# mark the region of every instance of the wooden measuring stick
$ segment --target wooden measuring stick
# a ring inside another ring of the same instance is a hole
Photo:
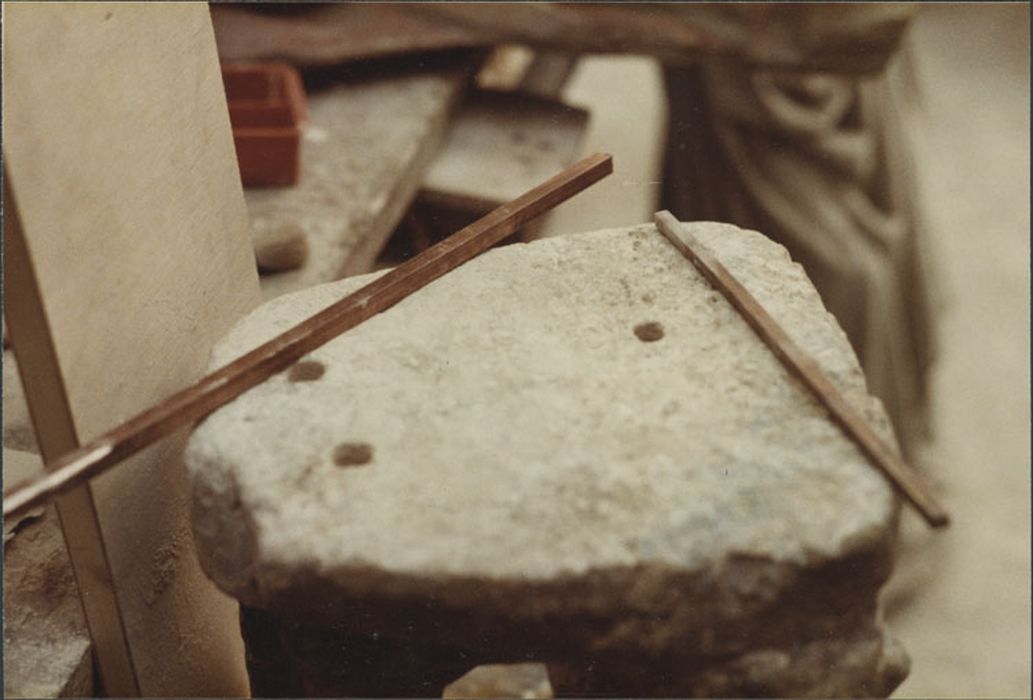
[[[949,516],[933,495],[922,478],[907,465],[882,441],[869,424],[842,395],[816,362],[794,342],[741,283],[668,211],[655,213],[654,220],[659,230],[682,254],[686,256],[706,279],[725,296],[785,366],[803,382],[829,411],[833,419],[890,481],[899,494],[911,503],[932,528],[949,525]]]
[[[380,312],[491,247],[533,219],[612,172],[612,157],[597,153],[573,165],[509,203],[503,205],[477,221],[250,352],[76,450],[70,452],[48,465],[48,472],[39,479],[17,487],[4,495],[4,518],[38,505],[102,473],[108,468],[179,429],[192,424],[335,337]]]

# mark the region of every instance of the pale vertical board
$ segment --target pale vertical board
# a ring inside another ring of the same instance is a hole
[[[54,343],[47,323],[37,279],[32,265],[9,181],[5,173],[3,190],[4,204],[3,235],[3,288],[11,313],[16,352],[26,359],[18,368],[33,391],[29,407],[39,440],[42,456],[48,463],[80,445],[61,373],[55,369],[58,365]],[[101,693],[119,696],[138,696],[140,689],[130,649],[91,486],[86,483],[54,500],[91,638]]]
[[[5,162],[66,387],[75,430],[84,442],[202,375],[212,342],[258,301],[258,285],[208,9],[205,4],[40,4],[4,4],[3,146]],[[94,482],[94,492],[144,695],[235,695],[247,692],[235,604],[215,590],[198,568],[187,521],[189,503],[180,462],[182,435],[153,448]],[[10,315],[19,362],[25,354]],[[34,389],[25,382],[30,403]]]

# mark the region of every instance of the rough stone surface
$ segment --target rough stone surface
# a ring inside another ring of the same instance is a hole
[[[80,604],[75,580],[55,511],[52,506],[22,519],[9,530],[5,522],[4,565],[3,573],[4,593],[4,693],[6,697],[46,697],[91,696],[95,695],[90,638]],[[4,479],[8,484],[32,476],[43,469],[39,457],[5,448],[3,458]]]
[[[440,66],[436,69],[370,76],[342,74],[331,84],[310,90],[308,97],[309,122],[301,144],[299,181],[295,187],[244,190],[255,243],[259,245],[271,234],[287,226],[303,230],[309,252],[303,267],[261,277],[263,295],[267,298],[370,270],[376,257],[417,192],[422,176],[445,136],[448,117],[466,80],[462,64]]]
[[[362,634],[459,649],[469,664],[542,659],[553,663],[553,686],[563,690],[675,694],[886,694],[906,675],[906,658],[888,643],[878,615],[877,593],[889,572],[898,508],[889,486],[728,304],[656,230],[646,225],[568,236],[492,250],[304,358],[325,371],[307,381],[283,371],[209,417],[191,436],[186,457],[193,484],[193,524],[203,566],[222,589],[287,621],[287,646],[330,669],[336,641]],[[761,235],[721,224],[696,223],[693,230],[813,357],[888,441],[894,440],[880,403],[868,395],[855,355],[802,271],[781,248]],[[372,275],[325,285],[272,301],[242,321],[217,348],[212,366],[223,364],[372,279]]]
[[[447,699],[474,698],[507,698],[546,699],[554,697],[546,669],[542,664],[503,664],[479,666],[445,688],[443,697]]]

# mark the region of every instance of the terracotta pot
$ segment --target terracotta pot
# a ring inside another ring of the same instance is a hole
[[[230,119],[242,181],[245,187],[266,187],[289,186],[297,182],[299,174],[300,142],[303,130],[308,118],[304,92],[299,74],[292,66],[282,63],[257,63],[239,64],[223,63],[222,72],[228,102]]]

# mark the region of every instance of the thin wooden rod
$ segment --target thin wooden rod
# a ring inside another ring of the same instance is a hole
[[[659,230],[682,254],[686,256],[706,279],[725,296],[786,367],[802,381],[828,410],[832,418],[889,480],[899,494],[914,506],[931,527],[941,527],[949,525],[949,515],[938,502],[922,478],[905,463],[882,441],[869,424],[843,396],[816,362],[793,341],[752,295],[710,252],[691,232],[667,210],[655,213],[654,220]]]
[[[611,156],[597,153],[573,165],[514,200],[506,204],[264,344],[108,432],[48,465],[48,473],[36,480],[17,487],[4,495],[4,518],[40,504],[55,495],[76,487],[180,428],[192,424],[335,337],[380,312],[491,247],[538,216],[613,172]]]
[[[38,280],[24,233],[14,192],[5,169],[3,181],[4,206],[3,237],[4,268],[3,283],[6,313],[9,318],[12,344],[41,454],[45,460],[51,460],[79,446],[79,440],[54,341],[43,303]],[[90,484],[83,483],[55,498],[54,502],[92,645],[102,692],[110,696],[139,697],[141,692],[123,615]]]

